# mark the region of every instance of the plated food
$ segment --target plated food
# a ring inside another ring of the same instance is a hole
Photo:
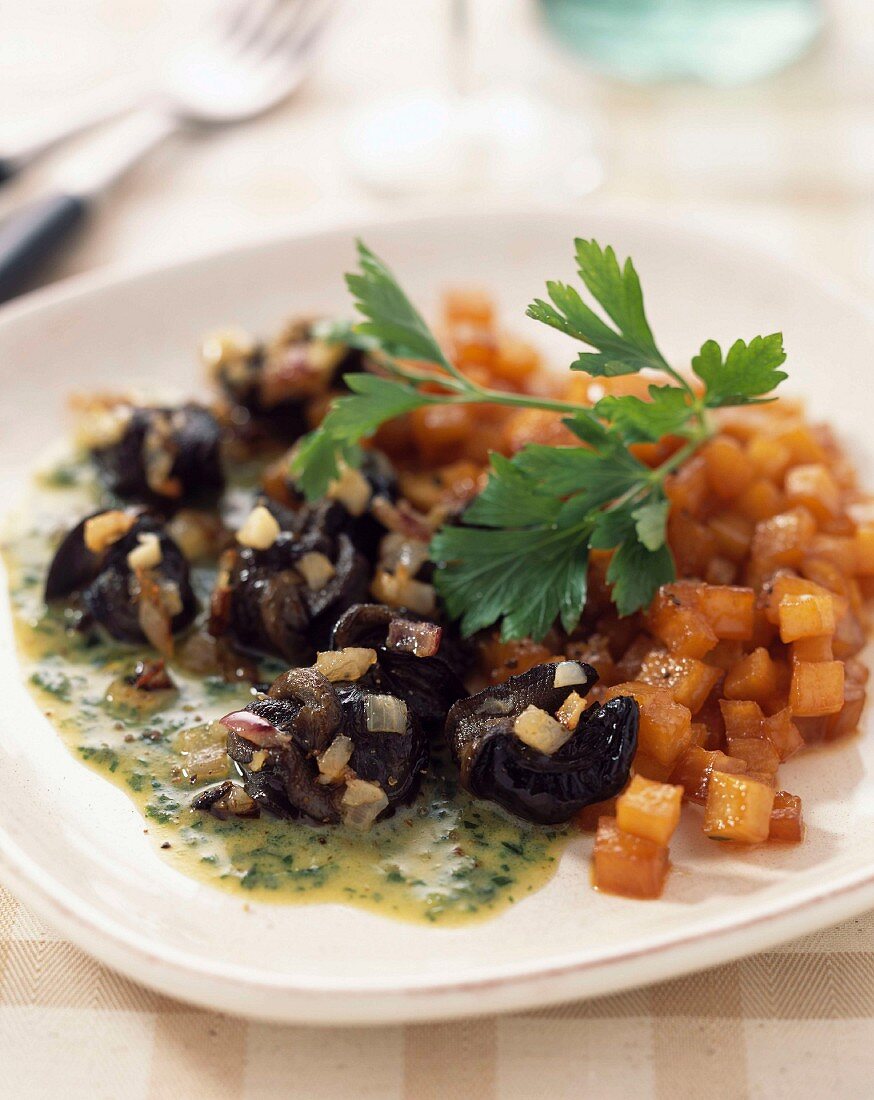
[[[828,430],[808,425],[797,403],[771,400],[785,357],[779,335],[701,349],[688,376],[664,360],[648,328],[635,270],[592,242],[579,241],[576,254],[582,282],[604,312],[596,315],[575,288],[554,283],[529,312],[586,347],[565,376],[547,371],[533,348],[499,333],[487,298],[451,294],[437,340],[381,261],[362,246],[361,271],[348,280],[366,323],[295,322],[268,345],[236,331],[214,334],[203,345],[213,395],[177,406],[103,394],[80,401],[78,449],[46,473],[6,551],[25,662],[59,729],[80,755],[124,785],[144,808],[150,832],[177,866],[223,886],[271,897],[346,901],[393,915],[446,923],[468,920],[521,899],[549,879],[569,835],[594,828],[593,882],[601,891],[656,897],[668,881],[670,839],[681,815],[697,815],[706,836],[745,845],[802,840],[801,801],[776,782],[780,763],[810,742],[836,739],[856,729],[865,699],[866,579],[874,570],[874,527],[851,468]]]

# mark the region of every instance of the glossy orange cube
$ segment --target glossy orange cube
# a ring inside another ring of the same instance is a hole
[[[808,661],[812,662],[825,661],[830,661],[834,659],[832,639],[829,635],[799,639],[791,643],[791,661]]]
[[[804,834],[804,827],[802,813],[802,803],[799,797],[784,791],[776,791],[771,814],[768,839],[786,842],[800,842]]]
[[[811,463],[791,467],[785,475],[784,489],[788,503],[806,507],[821,524],[827,522],[838,514],[841,508],[841,492],[829,469],[823,463]]]
[[[720,670],[697,659],[687,657],[677,658],[658,649],[649,654],[642,664],[638,676],[642,681],[667,690],[675,701],[688,708],[695,715],[703,705],[720,678]]]
[[[863,524],[858,527],[854,537],[856,556],[856,572],[862,576],[874,576],[874,524]]]
[[[705,460],[709,490],[722,500],[730,500],[740,495],[748,486],[755,476],[755,468],[746,451],[737,441],[727,436],[717,436],[702,448],[701,453]]]
[[[833,635],[836,627],[835,602],[832,594],[803,594],[793,595],[787,594],[781,598],[778,608],[778,617],[781,642],[790,643],[801,639]]]
[[[716,541],[717,548],[720,553],[731,560],[737,562],[743,561],[749,551],[752,539],[753,529],[753,523],[745,516],[735,513],[722,513],[709,519],[708,526]]]
[[[698,610],[698,593],[704,586],[679,583],[663,586],[656,595],[647,618],[647,625],[652,634],[663,642],[675,656],[702,657],[717,644],[718,639],[710,625]]]
[[[780,758],[776,748],[770,740],[758,737],[739,738],[731,737],[726,740],[729,756],[744,762],[746,774],[759,773],[774,776],[778,770]]]
[[[753,535],[752,548],[753,557],[766,561],[774,567],[796,565],[800,563],[816,530],[816,523],[810,512],[803,508],[795,508],[771,516],[758,522]]]
[[[759,647],[736,664],[726,675],[723,687],[723,694],[728,699],[765,701],[773,697],[778,688],[778,672],[774,662],[769,653],[764,647]]]
[[[660,845],[667,846],[679,822],[683,790],[681,786],[651,780],[636,774],[616,802],[616,821],[619,829],[637,836],[647,838]]]
[[[659,897],[663,890],[669,867],[668,849],[648,839],[632,835],[619,829],[615,818],[602,817],[598,823],[593,856],[593,883],[596,888],[605,892],[633,898],[648,899]]]
[[[711,751],[692,745],[677,762],[670,776],[671,782],[679,785],[683,788],[685,800],[703,805],[706,800],[708,786],[712,774],[717,771],[732,774],[743,774],[745,770],[744,762],[730,757],[718,750]]]
[[[829,662],[797,662],[793,665],[789,699],[789,704],[793,715],[803,717],[821,717],[839,712],[844,704],[844,665],[842,661]]]
[[[866,702],[866,689],[864,685],[845,679],[843,706],[837,713],[830,715],[824,720],[823,739],[831,741],[854,733],[858,728]]]
[[[760,727],[760,735],[766,738],[774,745],[781,761],[787,760],[801,748],[805,742],[792,718],[792,712],[788,706],[770,716],[763,718]]]
[[[711,775],[705,804],[703,828],[706,835],[714,839],[729,840],[746,844],[760,843],[768,838],[775,791],[764,783],[745,776],[716,772]]]
[[[751,588],[725,585],[706,585],[698,593],[698,607],[718,639],[744,641],[752,638],[754,627],[755,593]]]

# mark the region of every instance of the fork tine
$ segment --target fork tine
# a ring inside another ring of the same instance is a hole
[[[288,13],[288,17],[270,28],[270,33],[264,35],[256,45],[263,59],[273,58],[279,55],[297,56],[310,47],[327,24],[335,4],[335,0],[295,0],[294,11]]]
[[[258,41],[265,27],[269,27],[286,6],[285,0],[245,0],[235,10],[233,20],[228,26],[224,39],[226,46],[236,52],[245,51]]]

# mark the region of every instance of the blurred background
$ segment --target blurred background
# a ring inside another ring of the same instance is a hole
[[[127,175],[45,277],[53,278],[115,262],[153,262],[273,233],[454,205],[486,210],[502,204],[575,204],[582,234],[590,204],[643,206],[763,244],[874,291],[874,7],[871,0],[474,0],[350,0],[335,5],[304,85],[277,109],[245,125],[173,136]],[[178,48],[197,39],[211,0],[5,0],[0,11],[0,156],[59,120],[147,88]],[[98,143],[117,140],[105,129],[63,147],[0,189],[0,215],[58,185],[101,154]]]

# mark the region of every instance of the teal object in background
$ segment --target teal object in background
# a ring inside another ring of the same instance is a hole
[[[823,26],[824,14],[820,0],[541,0],[548,24],[559,38],[584,56],[597,69],[634,83],[668,80],[696,80],[718,85],[740,84],[766,76],[801,56],[810,46]]]

